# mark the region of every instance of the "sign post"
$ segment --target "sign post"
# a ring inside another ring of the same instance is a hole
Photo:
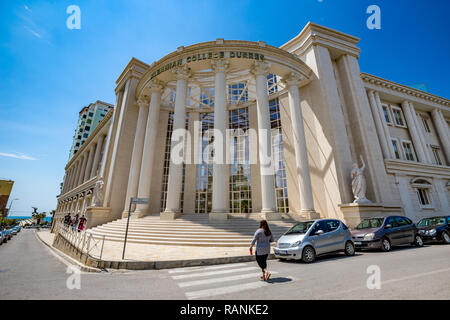
[[[127,220],[126,230],[125,234],[123,251],[122,260],[124,260],[125,254],[126,244],[129,226],[129,222],[131,213],[131,208],[132,204],[147,204],[148,202],[148,198],[132,198],[134,197],[130,198],[130,202]]]

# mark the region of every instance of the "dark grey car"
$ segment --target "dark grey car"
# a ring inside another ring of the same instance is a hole
[[[417,228],[413,222],[409,218],[400,216],[388,216],[366,219],[362,220],[355,229],[351,230],[352,238],[357,249],[380,249],[384,251],[390,251],[395,246],[409,244],[419,246],[423,246],[423,240],[419,233]]]

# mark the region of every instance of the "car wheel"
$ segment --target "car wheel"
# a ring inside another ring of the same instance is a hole
[[[415,236],[414,245],[418,247],[422,247],[423,245],[423,240],[421,236],[419,235],[417,235]]]
[[[311,263],[315,261],[316,255],[315,250],[310,246],[308,246],[304,248],[302,254],[302,260],[306,263]]]
[[[383,238],[381,241],[381,247],[382,251],[387,252],[391,250],[391,244],[388,238]]]
[[[355,248],[352,242],[351,241],[347,241],[345,247],[344,251],[347,256],[351,256],[355,255]]]
[[[445,231],[442,233],[442,237],[444,241],[446,244],[450,244],[450,236],[448,232],[446,231]]]

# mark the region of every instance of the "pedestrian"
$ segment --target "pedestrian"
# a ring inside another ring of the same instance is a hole
[[[78,212],[74,217],[72,221],[72,227],[74,231],[77,229],[79,217],[79,216]]]
[[[65,217],[64,218],[64,225],[69,226],[70,220],[70,213],[67,213]]]
[[[269,280],[271,275],[267,268],[267,259],[270,252],[270,243],[274,241],[273,235],[270,230],[269,226],[266,220],[261,220],[259,225],[259,229],[255,233],[252,241],[250,247],[250,254],[252,254],[253,247],[256,242],[256,248],[255,253],[257,262],[262,271],[261,280]]]
[[[78,232],[82,231],[84,227],[84,225],[87,220],[85,217],[85,215],[82,215],[82,217],[80,219],[78,227]]]

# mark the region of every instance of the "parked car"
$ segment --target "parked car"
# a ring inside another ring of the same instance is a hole
[[[16,235],[18,232],[18,230],[16,226],[13,227],[8,230],[11,230],[12,235]]]
[[[333,219],[320,219],[308,221],[300,222],[296,224],[282,236],[278,240],[274,250],[275,257],[282,259],[287,259],[302,260],[307,263],[313,262],[317,256],[329,253],[343,251],[346,255],[351,256],[355,254],[355,248],[348,227],[341,221]]]
[[[430,241],[442,241],[445,243],[450,244],[450,216],[440,216],[436,217],[433,217],[421,219],[417,224],[418,229],[420,234],[425,242]]]
[[[6,236],[7,240],[11,240],[12,238],[12,234],[13,236],[11,229],[5,229],[6,233]]]
[[[419,247],[423,246],[423,240],[416,226],[409,218],[400,216],[388,216],[386,217],[380,217],[364,219],[351,232],[356,249],[380,249],[383,251],[390,251],[395,246],[409,244],[415,245]]]
[[[7,241],[7,234],[5,230],[0,230],[0,245]]]

